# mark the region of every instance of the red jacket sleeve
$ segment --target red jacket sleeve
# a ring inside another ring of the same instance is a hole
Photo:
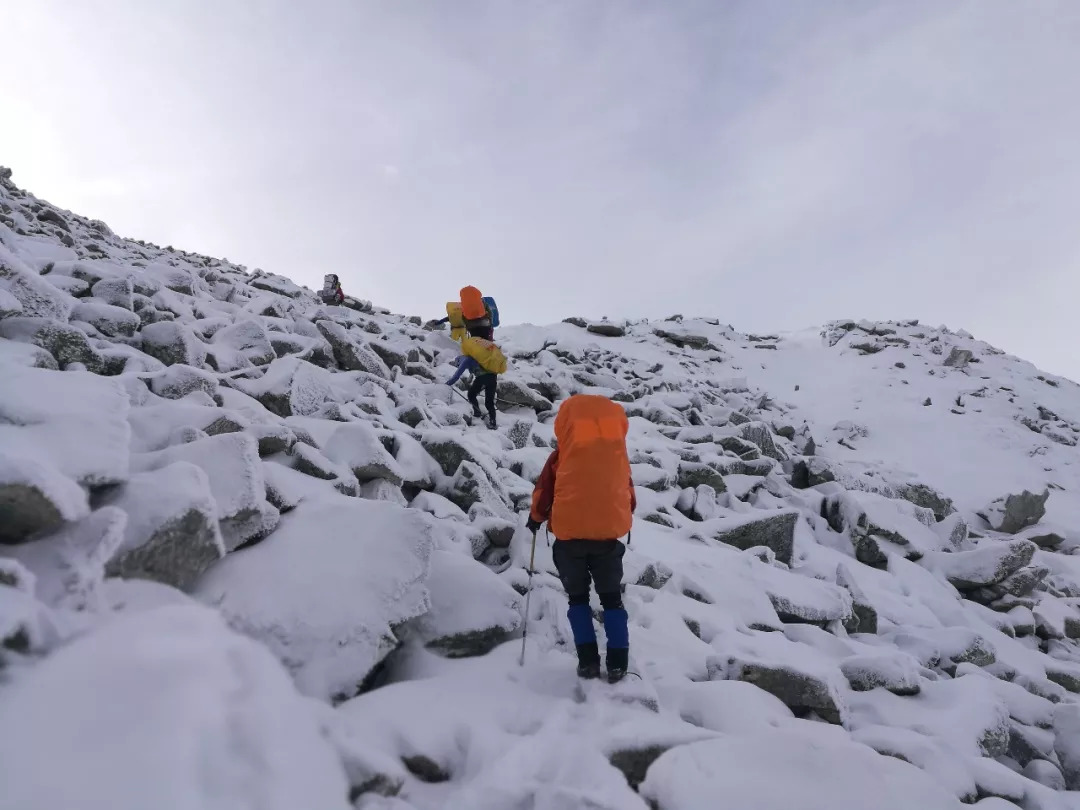
[[[549,520],[554,498],[555,488],[555,480],[558,462],[558,449],[551,453],[544,466],[540,476],[534,488],[530,513],[531,518],[539,523]]]
[[[636,504],[637,506],[636,495],[632,475],[629,482],[630,497],[631,515],[636,511]]]

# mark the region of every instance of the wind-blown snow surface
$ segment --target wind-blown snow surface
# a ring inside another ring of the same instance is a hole
[[[332,308],[285,278],[117,237],[105,226],[50,206],[17,189],[0,169],[0,568],[0,808],[140,808],[348,807],[387,810],[450,808],[828,808],[1080,808],[1080,468],[1080,389],[961,333],[912,323],[838,323],[792,336],[751,336],[709,320],[512,327],[495,335],[512,362],[500,385],[502,415],[496,432],[474,424],[466,404],[443,385],[456,352],[445,331],[353,299]],[[518,667],[530,546],[522,512],[553,441],[552,421],[561,401],[575,392],[602,393],[626,405],[638,509],[625,563],[633,674],[619,685],[577,681],[564,595],[543,532],[537,542],[525,667]]]

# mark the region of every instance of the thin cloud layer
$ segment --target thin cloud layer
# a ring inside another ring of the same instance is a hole
[[[93,9],[74,0],[41,0],[15,9],[6,48],[26,81],[7,88],[0,154],[24,186],[60,204],[107,221],[124,234],[239,260],[316,284],[325,272],[339,272],[349,291],[404,311],[435,317],[460,286],[470,282],[497,296],[508,321],[545,322],[568,315],[658,317],[674,313],[714,315],[747,330],[795,329],[833,317],[915,317],[968,330],[1051,369],[1080,379],[1070,340],[1080,256],[1075,221],[1080,210],[1080,48],[1080,6],[1070,2],[869,2],[601,2],[369,4],[272,2],[153,4],[120,0]]]

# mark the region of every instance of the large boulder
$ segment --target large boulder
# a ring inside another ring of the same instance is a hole
[[[93,297],[109,305],[130,311],[134,311],[134,287],[132,277],[108,278],[99,280],[91,286],[90,292]]]
[[[151,391],[158,396],[168,399],[181,399],[196,391],[201,391],[212,397],[217,397],[219,385],[217,377],[211,373],[182,364],[175,364],[152,376],[148,380]]]
[[[993,530],[1011,534],[1015,534],[1037,523],[1046,514],[1045,504],[1049,497],[1049,488],[1039,495],[1025,490],[1019,494],[1012,494],[995,500],[978,514],[986,520]]]
[[[224,372],[235,370],[251,365],[265,365],[276,359],[276,353],[272,345],[269,332],[260,320],[249,319],[234,323],[219,330],[213,336],[210,347],[217,369]]]
[[[474,561],[471,557],[449,551],[435,550],[432,555],[430,575],[428,581],[431,603],[430,609],[412,625],[420,641],[429,649],[451,658],[483,655],[511,637],[521,624],[521,597],[511,586],[485,566]]]
[[[207,354],[206,346],[183,324],[175,321],[162,321],[145,325],[140,332],[143,351],[167,366],[178,364],[196,367],[204,365]]]
[[[727,488],[722,475],[715,469],[709,465],[698,462],[681,462],[678,469],[677,485],[681,488],[696,488],[701,485],[709,486],[718,494],[724,493]]]
[[[551,400],[541,395],[528,386],[516,381],[500,376],[497,387],[497,394],[499,401],[498,406],[501,411],[516,407],[522,407],[532,409],[538,413],[551,410],[554,405]]]
[[[620,337],[625,336],[626,330],[624,326],[604,321],[605,322],[589,323],[586,327],[587,331],[592,334],[609,337]]]
[[[398,636],[403,624],[425,613],[429,607],[427,581],[433,544],[432,523],[421,512],[384,503],[335,495],[308,498],[284,516],[278,529],[261,543],[231,554],[207,573],[197,588],[197,598],[220,609],[234,627],[266,644],[293,673],[301,692],[325,700],[339,700],[356,695],[373,669],[400,644]]]
[[[254,380],[236,379],[231,382],[232,387],[256,399],[272,413],[280,417],[317,415],[327,402],[335,402],[337,398],[328,372],[310,363],[295,357],[274,359],[260,378]]]
[[[712,535],[716,540],[743,550],[763,546],[772,549],[778,561],[790,565],[793,557],[794,533],[799,516],[796,510],[771,513],[762,517],[742,514],[726,519]]]
[[[462,462],[468,461],[476,463],[477,459],[473,454],[460,440],[459,436],[450,432],[427,432],[421,438],[422,447],[435,460],[445,476],[454,476]]]
[[[224,555],[225,548],[219,527],[217,509],[207,474],[194,464],[180,461],[155,470],[134,475],[128,482],[105,497],[104,504],[119,508],[128,515],[121,544],[106,565],[108,575],[149,579],[185,590],[190,589],[201,574]]]
[[[896,695],[905,696],[917,695],[920,690],[918,662],[911,656],[901,652],[885,652],[850,656],[841,662],[840,669],[854,691],[867,691],[882,687]]]
[[[117,810],[247,807],[275,810],[316,807],[322,810],[349,810],[348,785],[340,760],[308,701],[301,699],[283,668],[263,646],[229,630],[218,614],[199,605],[181,603],[124,614],[65,645],[27,671],[15,674],[0,692],[0,773],[4,806],[14,808],[106,807]],[[64,778],[45,778],[46,762],[64,768]]]

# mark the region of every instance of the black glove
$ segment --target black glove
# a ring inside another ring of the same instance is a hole
[[[534,520],[530,515],[526,522],[526,526],[529,531],[535,534],[540,528],[543,522]]]

